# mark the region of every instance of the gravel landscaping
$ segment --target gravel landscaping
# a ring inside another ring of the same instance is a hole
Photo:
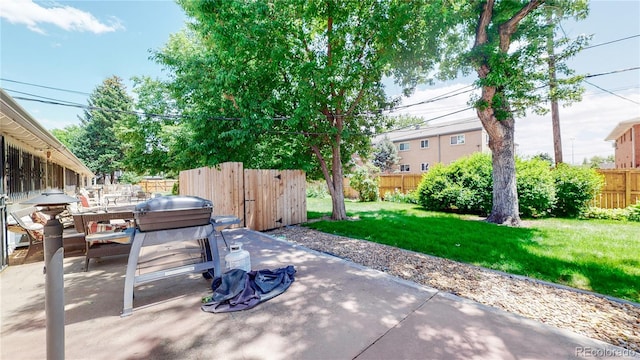
[[[290,226],[267,232],[267,234],[322,252],[326,253],[430,287],[548,324],[628,349],[640,352],[640,304],[627,302],[573,289],[566,288],[518,276],[506,274],[462,263],[408,251],[367,241],[348,238],[329,234],[298,226]]]

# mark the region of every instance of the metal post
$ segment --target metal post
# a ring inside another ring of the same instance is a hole
[[[78,199],[65,195],[61,190],[53,189],[23,203],[43,207],[42,212],[49,215],[49,219],[44,228],[45,284],[46,343],[47,360],[63,360],[65,356],[64,311],[64,278],[63,263],[64,253],[62,236],[63,226],[56,216],[62,212],[67,204],[80,201]]]
[[[59,208],[48,210],[42,210],[50,216],[50,218],[44,227],[45,285],[46,340],[47,360],[61,360],[65,358],[65,325],[64,302],[64,276],[63,265],[64,251],[62,238],[63,226],[55,216],[63,210]]]

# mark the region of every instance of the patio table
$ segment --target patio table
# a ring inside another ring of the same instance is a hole
[[[122,195],[114,194],[106,194],[102,196],[105,201],[105,206],[107,206],[111,203],[113,203],[115,205],[117,205],[117,201],[121,196]]]

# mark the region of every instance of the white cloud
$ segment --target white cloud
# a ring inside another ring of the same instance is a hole
[[[611,142],[604,140],[619,122],[631,119],[640,116],[640,105],[633,103],[610,94],[589,92],[584,95],[582,101],[559,109],[562,145],[564,161],[569,162],[581,163],[584,158],[588,159],[594,156],[606,156],[615,154]],[[518,146],[517,153],[522,156],[529,156],[542,153],[554,154],[552,132],[551,117],[550,113],[544,116],[530,115],[524,118],[516,119],[515,140]],[[463,112],[452,114],[469,106],[467,102],[471,93],[467,93],[437,101],[400,110],[395,113],[415,115],[434,122],[449,121],[477,116],[474,110],[467,110]],[[410,97],[403,100],[403,105],[414,104],[437,97],[450,92],[455,93],[458,89],[468,90],[467,84],[457,84],[435,89],[418,90]],[[633,101],[640,102],[640,94],[637,89],[617,93]]]
[[[44,7],[35,3],[31,0],[3,0],[0,6],[0,17],[14,24],[21,24],[25,25],[32,31],[42,34],[46,34],[45,30],[40,26],[47,24],[53,25],[68,31],[90,32],[98,34],[109,32],[125,29],[117,18],[112,17],[107,25],[96,18],[90,13],[68,6],[57,5],[52,7]]]

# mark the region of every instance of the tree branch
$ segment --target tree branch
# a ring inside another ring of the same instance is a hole
[[[514,16],[504,23],[500,25],[499,29],[500,43],[500,50],[503,52],[507,52],[510,44],[511,37],[516,30],[518,25],[523,18],[536,9],[546,1],[544,0],[532,0],[518,11]]]
[[[331,177],[327,164],[321,153],[320,149],[316,145],[312,145],[311,148],[314,153],[318,159],[319,163],[320,163],[321,169],[328,187],[328,189],[330,193],[332,198],[333,198],[335,192],[335,188],[332,181],[329,180],[333,177]]]
[[[332,55],[333,57],[332,46],[333,19],[331,9],[331,2],[328,2],[328,8],[327,31],[327,66],[331,69],[333,62]],[[330,91],[332,96],[336,98],[336,93],[334,87],[335,85],[332,80],[330,83]]]
[[[491,22],[494,4],[494,0],[488,0],[484,5],[476,30],[476,36],[473,48],[476,48],[487,43],[488,41],[488,37],[487,28]]]
[[[487,30],[491,21],[493,12],[494,2],[493,0],[489,0],[484,4],[482,12],[480,16],[476,30],[476,36],[473,48],[475,50],[479,47],[485,45],[488,41],[488,32]],[[477,70],[480,79],[484,79],[490,71],[490,69],[485,58],[478,67]]]

